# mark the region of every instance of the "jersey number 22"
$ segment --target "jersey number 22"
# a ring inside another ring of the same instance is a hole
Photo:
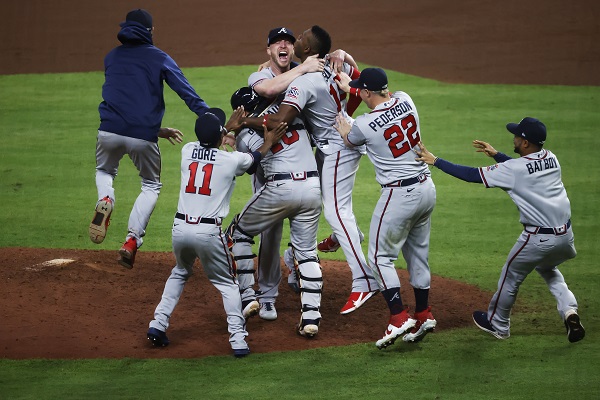
[[[400,121],[401,127],[395,124],[384,131],[384,138],[389,141],[388,144],[394,158],[397,158],[409,151],[420,142],[420,135],[418,131],[414,115],[410,114]]]

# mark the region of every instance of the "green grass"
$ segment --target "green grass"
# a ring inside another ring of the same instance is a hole
[[[253,354],[243,361],[221,356],[194,360],[0,360],[0,399],[29,398],[258,398],[378,398],[499,399],[555,398],[567,395],[583,399],[595,398],[600,388],[597,377],[600,370],[598,337],[600,300],[597,240],[600,210],[600,164],[596,163],[597,129],[600,124],[600,87],[489,85],[451,85],[389,71],[390,87],[411,94],[420,114],[423,141],[434,154],[472,167],[492,164],[492,160],[474,152],[470,142],[476,138],[491,142],[498,150],[511,154],[513,137],[503,127],[508,122],[517,122],[526,115],[544,120],[549,130],[547,145],[559,158],[571,202],[578,257],[560,268],[578,299],[587,336],[581,343],[568,344],[552,298],[542,280],[533,273],[523,284],[517,303],[524,311],[514,314],[511,339],[500,342],[474,328],[439,332],[413,347],[399,344],[380,352],[371,344],[283,353]],[[96,199],[94,178],[96,133],[99,122],[97,107],[101,99],[102,73],[0,76],[0,203],[0,248],[13,246],[115,250],[124,239],[128,214],[141,184],[131,161],[124,158],[115,185],[117,200],[109,235],[102,245],[94,245],[88,240],[87,229]],[[516,208],[505,192],[457,180],[433,168],[432,175],[437,188],[437,203],[432,222],[430,265],[434,274],[464,281],[490,291],[495,289],[499,271],[521,229]],[[161,141],[163,190],[147,230],[143,251],[170,251],[172,218],[178,201],[180,147]],[[209,105],[229,110],[229,95],[244,84],[255,66],[238,67],[185,69],[186,76]],[[361,229],[367,233],[372,210],[380,192],[367,157],[362,159],[354,194],[354,209]],[[182,129],[186,141],[194,141],[194,116],[180,99],[167,88],[164,125]],[[230,217],[242,207],[250,195],[249,179],[239,178],[232,201]],[[327,223],[321,218],[319,239],[330,233]],[[328,259],[343,259],[341,252],[321,256]],[[40,225],[51,227],[51,235],[41,233]],[[375,322],[374,332],[384,329]],[[398,268],[406,268],[400,259]]]

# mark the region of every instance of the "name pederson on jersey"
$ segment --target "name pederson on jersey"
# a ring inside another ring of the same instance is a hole
[[[546,227],[557,227],[567,223],[571,215],[570,202],[561,179],[561,168],[557,158],[552,152],[542,149],[541,151],[522,157],[511,159],[501,163],[486,167],[479,168],[480,175],[487,188],[497,187],[506,191],[515,203],[520,213],[520,222],[526,225]]]
[[[380,104],[369,113],[359,116],[355,121],[347,138],[349,142],[355,145],[367,144],[366,148],[367,154],[375,168],[377,182],[382,185],[419,176],[420,174],[430,175],[430,171],[426,164],[415,160],[417,156],[414,150],[421,140],[419,118],[415,104],[407,93],[399,91],[394,93],[388,101]]]

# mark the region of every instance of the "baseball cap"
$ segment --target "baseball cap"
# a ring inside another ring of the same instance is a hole
[[[201,145],[205,147],[212,146],[220,140],[224,129],[225,119],[225,115],[224,111],[218,108],[211,108],[205,113],[196,119],[195,126],[195,133]]]
[[[531,142],[536,144],[543,145],[546,139],[547,134],[545,125],[542,122],[535,118],[529,117],[525,117],[518,123],[508,123],[506,126],[507,130],[513,134],[513,135],[521,137]]]
[[[136,22],[141,24],[149,30],[153,27],[152,17],[150,13],[143,9],[136,9],[129,12],[126,16],[126,22]]]
[[[256,107],[262,99],[252,88],[246,86],[239,89],[235,91],[231,97],[230,102],[233,110],[237,109],[239,106],[243,106],[245,111],[249,112],[253,112]]]
[[[267,46],[269,46],[279,38],[284,38],[289,39],[292,44],[295,43],[296,39],[294,36],[292,31],[284,27],[277,27],[279,28],[275,28],[270,31],[268,37]]]
[[[388,81],[387,76],[384,70],[380,68],[365,68],[361,73],[358,79],[350,81],[349,86],[353,88],[362,89],[366,89],[372,91],[381,91],[388,88]]]

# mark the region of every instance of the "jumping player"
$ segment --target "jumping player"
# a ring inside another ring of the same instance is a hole
[[[221,228],[222,219],[229,213],[229,203],[235,184],[235,177],[247,172],[253,174],[265,152],[281,137],[287,125],[282,124],[273,131],[264,130],[264,144],[251,153],[229,152],[220,149],[223,137],[228,131],[224,129],[225,115],[221,109],[211,109],[196,120],[195,130],[198,141],[186,144],[182,150],[180,195],[173,225],[173,247],[176,263],[166,283],[162,298],[155,311],[154,318],[150,323],[147,337],[154,346],[164,347],[169,344],[166,334],[170,318],[178,302],[187,281],[193,274],[193,264],[198,257],[206,275],[211,282],[221,293],[226,314],[231,346],[236,357],[242,357],[250,353],[245,338],[248,334],[245,328],[245,320],[242,314],[241,298],[235,272],[234,262],[229,252],[228,241]]]
[[[163,82],[167,83],[179,96],[193,112],[200,116],[209,108],[191,86],[174,60],[164,52],[153,45],[153,29],[152,16],[146,10],[138,9],[128,13],[117,37],[124,44],[110,51],[105,58],[105,82],[102,89],[103,100],[99,107],[100,119],[96,148],[96,182],[98,197],[94,216],[89,227],[89,237],[95,243],[102,243],[105,238],[115,200],[113,182],[117,175],[119,164],[125,153],[129,156],[139,172],[142,182],[142,189],[134,204],[129,217],[128,230],[125,242],[119,251],[120,257],[119,264],[128,269],[133,267],[137,250],[142,244],[145,231],[157,201],[162,185],[160,181],[161,157],[157,142],[159,137],[166,138],[173,144],[181,142],[181,131],[170,128],[160,128],[165,109],[163,94]]]
[[[352,191],[361,156],[365,153],[364,146],[353,149],[348,149],[333,126],[338,112],[346,110],[351,114],[361,101],[355,95],[347,102],[345,93],[339,90],[335,82],[336,76],[328,60],[324,69],[321,73],[309,73],[295,79],[290,85],[278,112],[261,118],[244,118],[244,124],[257,130],[264,121],[271,128],[283,120],[289,124],[302,113],[310,128],[310,132],[317,147],[315,155],[321,178],[322,199],[325,216],[341,245],[352,273],[352,292],[340,312],[344,315],[355,310],[378,291],[377,283],[367,263],[361,248],[359,232],[352,208]],[[299,35],[294,45],[295,54],[302,61],[315,54],[322,58],[330,51],[331,39],[328,33],[319,26],[313,26]],[[343,67],[344,71],[355,78],[360,73],[346,62]]]
[[[372,111],[357,118],[352,124],[342,112],[338,115],[336,128],[348,147],[366,144],[367,155],[375,167],[376,179],[382,188],[380,198],[373,213],[370,226],[368,260],[390,311],[389,323],[382,339],[376,342],[377,348],[382,349],[394,343],[397,338],[404,334],[403,341],[414,342],[422,340],[426,334],[434,329],[437,323],[432,314],[428,301],[431,277],[428,261],[431,217],[436,201],[436,190],[426,163],[416,161],[413,152],[420,140],[421,130],[416,106],[409,95],[400,91],[389,95],[387,74],[381,68],[366,68],[357,80],[351,80],[346,74],[340,74],[339,87],[345,91],[357,91],[364,102]],[[403,305],[400,293],[400,281],[394,263],[401,250],[405,260],[415,298],[415,312],[413,318]]]
[[[497,151],[488,143],[478,140],[472,141],[475,148],[495,160],[497,164],[488,167],[474,168],[454,164],[433,155],[421,144],[417,160],[422,161],[466,182],[482,183],[488,188],[497,187],[507,192],[519,210],[521,223],[524,228],[509,254],[503,267],[496,292],[492,298],[487,311],[474,311],[473,320],[478,327],[499,339],[507,339],[510,335],[510,316],[520,285],[534,269],[541,275],[557,302],[557,308],[567,330],[567,337],[570,342],[576,342],[584,338],[585,332],[577,312],[578,306],[575,296],[568,288],[563,276],[557,267],[562,263],[576,256],[571,220],[570,202],[561,179],[561,167],[556,156],[550,151],[543,148],[547,135],[545,124],[534,118],[526,117],[518,123],[510,123],[505,126],[513,135],[514,152],[521,157],[514,159]]]

